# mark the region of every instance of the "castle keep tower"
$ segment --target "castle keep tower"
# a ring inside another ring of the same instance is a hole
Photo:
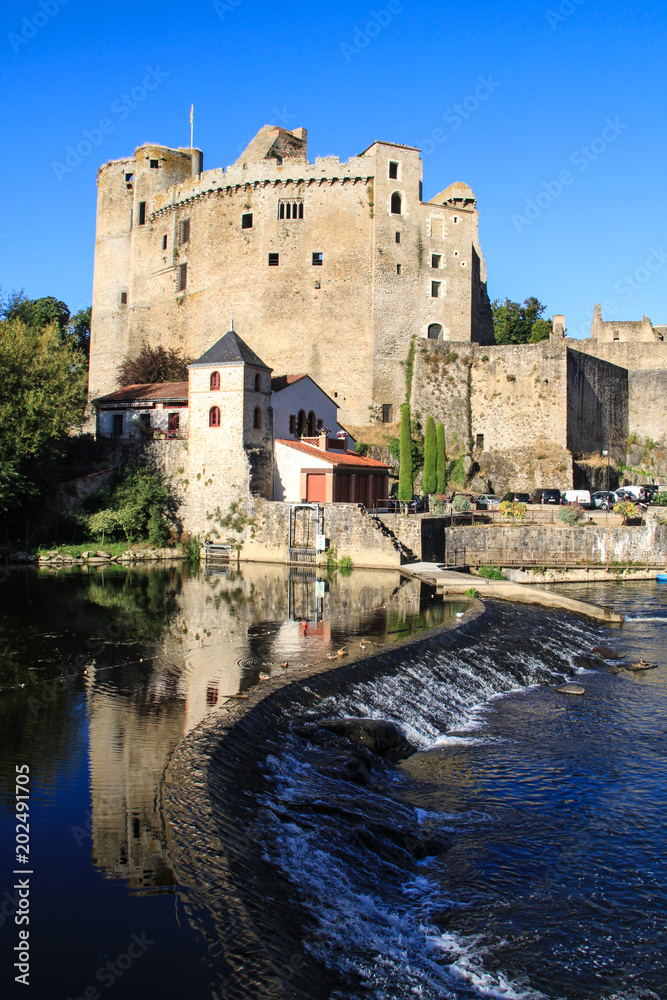
[[[91,397],[114,390],[117,367],[126,355],[136,355],[144,341],[178,349],[193,358],[202,355],[220,336],[219,317],[233,311],[250,348],[275,370],[307,371],[339,405],[341,422],[368,423],[369,409],[391,415],[405,398],[405,362],[412,338],[493,344],[492,324],[474,194],[466,184],[455,183],[426,204],[422,200],[422,164],[417,148],[377,141],[344,164],[335,156],[307,160],[307,131],[264,126],[232,166],[202,173],[201,152],[142,145],[131,159],[111,162],[100,169],[90,375]]]

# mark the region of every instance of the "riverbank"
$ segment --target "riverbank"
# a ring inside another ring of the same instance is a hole
[[[165,562],[172,563],[187,558],[187,553],[182,545],[158,548],[144,544],[129,545],[125,543],[112,543],[105,548],[96,549],[89,543],[29,551],[15,550],[7,553],[7,558],[10,563],[31,564],[41,568],[55,568],[66,566],[104,565],[112,563],[129,564],[136,562]]]

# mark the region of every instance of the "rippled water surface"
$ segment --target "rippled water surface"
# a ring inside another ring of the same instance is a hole
[[[651,582],[568,586],[565,593],[624,611],[626,624],[610,630],[575,615],[490,601],[482,619],[465,619],[458,633],[394,655],[395,642],[426,626],[456,622],[466,603],[446,604],[397,574],[354,571],[350,577],[319,581],[275,566],[246,566],[239,572],[191,575],[183,569],[118,569],[96,573],[15,571],[4,587],[0,616],[0,770],[3,799],[0,887],[0,942],[5,970],[16,938],[12,906],[14,766],[26,762],[31,768],[31,900],[32,996],[67,999],[94,988],[125,998],[302,998],[306,1000],[490,997],[583,1000],[662,1000],[667,994],[667,839],[664,820],[667,765],[667,588]],[[312,743],[295,724],[333,716],[370,716],[396,721],[419,752],[399,764],[371,760],[369,782],[351,782],[336,763],[341,747]],[[323,663],[342,646],[360,652],[378,656],[365,667],[290,688],[229,738],[218,724],[218,710],[272,676]],[[603,640],[630,661],[642,657],[660,667],[634,675],[611,664],[584,670],[574,658]],[[183,783],[179,812],[164,786],[175,761]],[[554,687],[574,674],[587,691],[583,697],[562,696]],[[139,957],[124,961],[134,934],[147,944]]]

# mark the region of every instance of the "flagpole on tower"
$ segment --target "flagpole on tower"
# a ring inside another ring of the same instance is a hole
[[[191,134],[191,139],[190,148],[192,149],[194,148],[193,141],[193,130],[194,110],[194,106],[192,103],[191,108],[190,116]]]

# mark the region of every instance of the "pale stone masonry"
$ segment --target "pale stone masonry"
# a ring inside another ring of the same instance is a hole
[[[232,167],[204,171],[201,151],[145,144],[132,157],[105,164],[98,173],[98,201],[89,392],[93,398],[116,389],[116,368],[125,357],[137,355],[143,342],[180,349],[197,358],[220,337],[219,317],[233,312],[250,347],[277,371],[307,371],[339,405],[341,422],[366,423],[370,408],[397,407],[405,397],[404,365],[412,337],[484,344],[493,343],[492,319],[486,288],[486,270],[478,236],[478,215],[474,194],[466,184],[455,183],[428,202],[422,202],[422,164],[418,148],[378,141],[344,163],[334,156],[307,161],[307,130],[264,126]]]

